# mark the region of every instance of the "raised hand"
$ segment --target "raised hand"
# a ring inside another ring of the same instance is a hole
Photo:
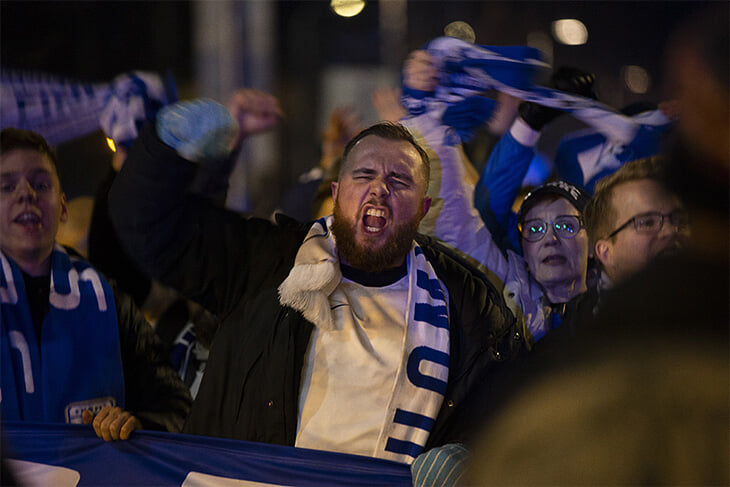
[[[430,92],[435,90],[439,83],[439,71],[434,63],[431,55],[425,50],[414,50],[407,58],[404,64],[403,71],[403,83],[405,87],[416,90]]]
[[[236,145],[248,136],[268,131],[275,127],[278,122],[284,115],[277,98],[272,95],[259,90],[244,88],[236,91],[231,97],[227,105],[227,107],[231,115],[237,122],[239,126],[239,134],[235,141]]]

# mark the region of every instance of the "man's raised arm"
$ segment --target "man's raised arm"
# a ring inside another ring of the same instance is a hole
[[[110,214],[120,239],[130,255],[140,263],[143,270],[155,278],[197,301],[215,313],[224,312],[228,303],[235,302],[231,295],[241,295],[247,287],[247,272],[252,265],[270,265],[255,258],[263,247],[275,245],[275,227],[264,220],[248,219],[219,207],[204,198],[192,195],[188,189],[198,166],[223,157],[231,157],[231,152],[240,139],[242,127],[223,106],[211,100],[200,99],[171,105],[160,111],[155,124],[146,125],[134,145],[109,194]],[[247,117],[245,135],[253,133]],[[240,122],[245,120],[240,113],[235,113]]]

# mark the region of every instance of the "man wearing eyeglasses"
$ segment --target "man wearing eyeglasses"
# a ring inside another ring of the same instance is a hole
[[[660,182],[663,166],[662,158],[655,156],[634,161],[625,165],[615,173],[599,182],[592,200],[586,208],[586,227],[595,255],[603,267],[602,287],[623,280],[645,266],[650,260],[659,255],[673,252],[685,246],[689,236],[689,230],[687,213],[681,201]]]

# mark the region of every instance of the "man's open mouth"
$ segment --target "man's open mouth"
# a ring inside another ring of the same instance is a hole
[[[374,208],[367,208],[363,217],[363,224],[367,232],[372,233],[379,233],[384,229],[387,223],[386,213],[385,210]]]
[[[12,222],[23,225],[36,225],[41,223],[41,218],[34,213],[27,212],[21,214],[16,217]]]

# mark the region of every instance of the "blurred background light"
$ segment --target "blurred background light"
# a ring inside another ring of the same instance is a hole
[[[445,26],[444,30],[444,34],[447,36],[458,38],[467,42],[474,43],[475,41],[475,32],[471,25],[466,22],[462,21],[454,21]]]
[[[358,15],[363,9],[365,5],[365,0],[331,0],[330,6],[335,13],[340,16],[345,17],[352,17]]]
[[[586,27],[580,20],[574,19],[563,19],[552,22],[552,29],[553,35],[558,42],[567,45],[581,45],[586,43],[588,38],[588,32]]]
[[[629,90],[634,93],[641,94],[645,94],[649,90],[651,83],[651,78],[647,70],[640,66],[634,65],[626,65],[621,69],[624,82]]]

